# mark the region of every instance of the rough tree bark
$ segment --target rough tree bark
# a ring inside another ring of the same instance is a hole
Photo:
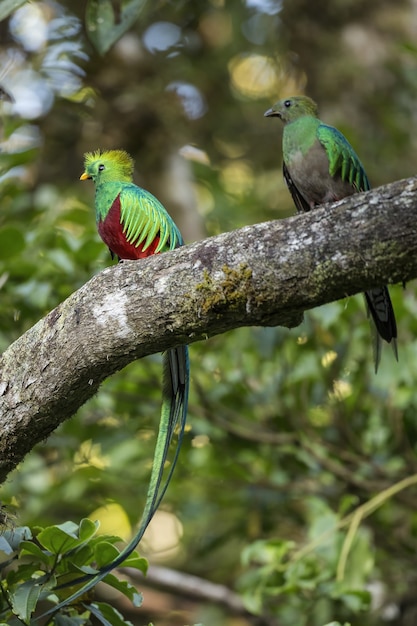
[[[304,310],[386,283],[408,281],[417,277],[417,178],[397,182],[288,219],[249,226],[202,241],[140,262],[130,261],[108,268],[92,279],[12,344],[0,359],[0,483],[35,444],[46,437],[95,393],[103,380],[136,359],[182,343],[191,343],[241,326],[254,325],[280,325],[291,327],[300,324]]]

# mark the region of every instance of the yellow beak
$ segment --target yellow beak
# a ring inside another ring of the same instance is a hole
[[[85,172],[80,176],[80,180],[86,180],[90,178],[86,172]]]

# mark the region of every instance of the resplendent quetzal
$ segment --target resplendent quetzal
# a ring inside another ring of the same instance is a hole
[[[181,246],[183,241],[179,230],[161,203],[149,192],[132,183],[133,169],[133,160],[125,151],[117,150],[92,152],[85,155],[85,170],[80,180],[92,179],[96,187],[95,200],[96,219],[99,234],[112,253],[122,259],[140,259]],[[138,530],[128,544],[112,562],[96,572],[72,580],[71,585],[86,583],[74,593],[44,615],[54,612],[73,601],[90,589],[113,569],[121,565],[137,546],[162,499],[172,475],[179,452],[186,420],[189,388],[189,371],[188,348],[183,345],[168,349],[163,355],[163,398],[159,429],[145,507]],[[178,441],[171,466],[163,483],[163,475],[171,440],[176,427],[178,431]]]
[[[307,212],[323,203],[339,200],[357,192],[370,190],[370,186],[366,173],[358,157],[350,144],[341,132],[333,127],[325,124],[317,117],[317,104],[307,96],[294,96],[279,101],[264,113],[266,117],[277,116],[284,122],[283,143],[283,169],[284,177],[298,212]],[[388,288],[384,286],[372,288],[364,293],[367,305],[376,329],[375,354],[375,371],[377,371],[381,353],[381,338],[391,343],[397,360],[397,326]]]

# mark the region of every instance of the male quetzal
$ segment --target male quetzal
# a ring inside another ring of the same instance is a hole
[[[179,230],[161,203],[149,192],[132,183],[133,169],[133,160],[125,151],[117,150],[92,152],[85,155],[85,170],[80,180],[92,179],[96,187],[95,200],[96,220],[99,234],[112,253],[122,259],[140,259],[181,246],[183,241]],[[135,535],[115,560],[96,572],[71,581],[70,585],[85,583],[81,588],[47,613],[54,612],[73,601],[90,589],[113,569],[122,564],[137,546],[162,499],[172,475],[179,452],[187,414],[189,383],[189,371],[188,348],[184,345],[166,350],[163,356],[163,398],[159,430],[145,506],[140,525]],[[163,485],[162,480],[169,447],[174,431],[178,427],[178,442],[168,474]]]
[[[334,127],[325,124],[317,117],[317,104],[307,96],[295,96],[278,101],[264,113],[266,117],[277,116],[284,122],[283,143],[283,171],[284,177],[298,212],[306,212],[326,202],[339,200],[357,192],[370,190],[370,186],[366,173],[357,155],[343,134]],[[388,287],[374,287],[364,293],[367,305],[376,329],[375,356],[375,371],[377,371],[380,359],[381,347],[380,338],[392,344],[397,360],[397,327]]]

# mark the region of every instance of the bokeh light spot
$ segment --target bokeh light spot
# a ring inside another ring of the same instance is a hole
[[[168,50],[173,47],[178,45],[181,39],[181,29],[176,25],[170,22],[164,21],[159,21],[151,25],[145,32],[143,36],[143,45],[152,53],[160,52]]]
[[[278,92],[278,81],[275,64],[272,58],[264,55],[252,54],[245,54],[234,56],[229,63],[229,71],[233,87],[243,95],[254,98],[259,98],[273,95]]]

